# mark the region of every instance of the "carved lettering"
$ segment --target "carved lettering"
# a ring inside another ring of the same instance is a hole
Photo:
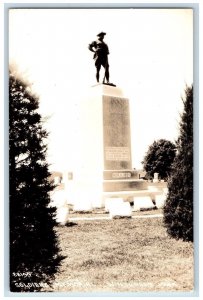
[[[113,173],[112,174],[112,178],[116,179],[123,178],[130,178],[131,177],[131,173],[129,172],[115,172]]]
[[[128,147],[107,147],[106,146],[105,151],[106,160],[115,161],[129,161],[130,159],[130,152]]]

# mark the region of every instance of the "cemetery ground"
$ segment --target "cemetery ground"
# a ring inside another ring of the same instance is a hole
[[[59,271],[51,288],[47,288],[46,291],[59,292],[151,292],[169,292],[173,291],[188,292],[193,290],[193,244],[179,240],[174,240],[167,235],[166,230],[163,225],[163,217],[153,217],[139,218],[140,215],[149,215],[162,213],[161,209],[135,213],[134,218],[128,219],[103,219],[87,220],[82,219],[83,216],[90,216],[90,214],[78,214],[79,219],[76,221],[69,219],[69,223],[65,226],[57,226],[56,231],[58,236],[61,249],[61,253],[64,257]]]

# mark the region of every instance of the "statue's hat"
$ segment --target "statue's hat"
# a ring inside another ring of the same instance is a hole
[[[101,33],[97,34],[97,36],[103,36],[107,34],[104,32],[99,32]]]

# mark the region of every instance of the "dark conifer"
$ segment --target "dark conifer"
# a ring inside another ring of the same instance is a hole
[[[177,155],[174,161],[170,178],[168,185],[169,191],[165,207],[164,208],[164,222],[168,233],[173,237],[178,239],[182,239],[186,241],[193,241],[193,87],[186,87],[185,91],[184,108],[180,125],[180,133],[179,137],[177,141]]]
[[[60,257],[56,234],[54,230],[55,222],[55,208],[49,207],[50,199],[50,193],[53,189],[53,185],[49,180],[50,175],[46,158],[47,145],[46,144],[47,133],[42,127],[42,118],[38,112],[39,102],[38,98],[31,92],[27,83],[20,79],[10,74],[9,79],[9,172],[10,230],[10,285],[11,291],[15,292],[28,291],[26,292],[39,291],[43,285],[50,284],[59,265]]]

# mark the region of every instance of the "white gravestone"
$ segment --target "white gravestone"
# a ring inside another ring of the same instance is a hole
[[[51,195],[51,201],[50,206],[52,206],[56,207],[56,222],[62,225],[65,225],[68,221],[68,217],[69,211],[67,203],[66,194],[64,190],[60,190],[58,191],[54,191]]]
[[[66,206],[57,208],[56,222],[61,224],[62,225],[66,225],[68,221],[69,210],[67,204]]]
[[[121,218],[126,217],[131,218],[132,216],[132,211],[129,202],[118,202],[111,205],[110,204],[109,210],[110,218]]]
[[[155,195],[155,199],[156,207],[159,208],[163,208],[165,204],[166,200],[166,194],[161,194],[163,195]]]
[[[159,173],[154,173],[154,177],[153,182],[155,182],[155,183],[159,182],[159,177],[158,179]]]
[[[138,211],[148,209],[153,209],[155,207],[150,196],[143,196],[141,197],[134,197],[134,204],[133,211]]]

